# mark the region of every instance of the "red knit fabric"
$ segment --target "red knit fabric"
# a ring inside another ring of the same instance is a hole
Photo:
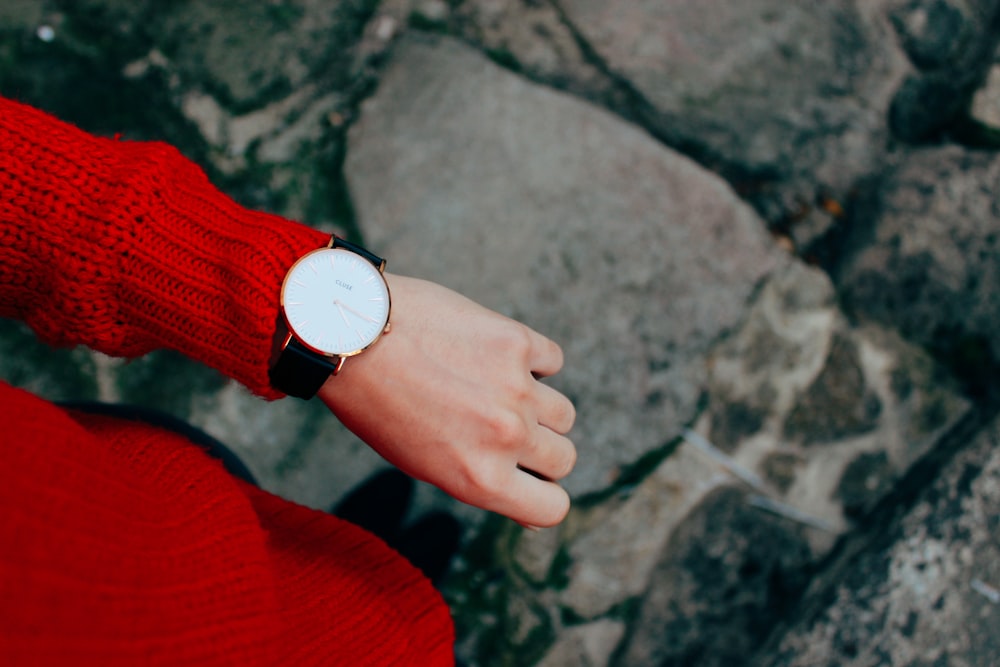
[[[236,480],[202,450],[177,435],[139,423],[70,412],[0,382],[0,665],[451,665],[452,626],[446,606],[424,577],[384,544],[353,525],[288,502]],[[23,105],[0,99],[0,316],[23,319],[44,340],[56,345],[85,345],[111,355],[135,356],[157,348],[174,349],[217,369],[265,397],[279,397],[267,384],[267,366],[282,276],[297,257],[326,243],[326,236],[301,224],[243,209],[214,189],[200,170],[167,145],[99,139]]]

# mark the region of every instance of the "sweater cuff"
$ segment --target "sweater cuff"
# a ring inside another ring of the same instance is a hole
[[[327,243],[329,235],[293,221],[243,208],[210,184],[203,171],[167,144],[121,141],[96,137],[30,107],[0,98],[0,316],[23,319],[45,342],[62,346],[83,345],[113,356],[137,356],[159,348],[172,349],[222,372],[265,398],[282,396],[270,386],[267,372],[279,308],[279,292],[285,273],[298,257]]]
[[[329,234],[277,216],[245,209],[217,190],[198,167],[184,159],[175,149],[163,144],[138,144],[139,149],[131,151],[129,157],[163,166],[156,170],[159,183],[148,182],[148,170],[127,170],[143,176],[138,183],[134,178],[123,184],[127,192],[150,192],[151,219],[135,227],[136,237],[127,280],[120,296],[124,318],[153,338],[147,345],[171,348],[212,367],[245,385],[255,394],[272,400],[284,395],[270,386],[268,371],[280,306],[280,289],[287,270],[302,255],[328,244]]]

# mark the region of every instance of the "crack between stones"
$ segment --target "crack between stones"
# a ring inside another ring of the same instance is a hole
[[[640,127],[648,133],[658,142],[683,154],[714,172],[719,173],[718,166],[726,163],[720,157],[714,156],[704,147],[664,132],[648,121],[656,112],[655,106],[625,77],[617,73],[590,43],[583,34],[575,25],[557,0],[547,0],[561,23],[573,38],[586,62],[602,74],[612,85],[613,90],[622,96],[624,103],[616,103],[614,99],[601,100],[601,104],[628,121]]]
[[[615,71],[593,46],[576,26],[557,0],[547,0],[562,24],[572,36],[587,63],[595,68],[612,83],[614,91],[623,97],[623,103],[618,103],[613,99],[600,100],[601,104],[614,113],[643,129],[659,143],[691,159],[727,182],[740,199],[753,208],[753,203],[739,193],[735,185],[736,179],[767,178],[766,174],[748,173],[745,168],[725,158],[701,143],[670,134],[653,120],[658,113],[654,104],[625,77]]]

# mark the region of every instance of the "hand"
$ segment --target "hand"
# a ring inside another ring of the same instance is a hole
[[[556,482],[569,474],[576,461],[576,449],[566,436],[575,421],[575,409],[566,397],[537,379],[557,373],[564,360],[558,345],[528,327],[485,308],[442,286],[416,279],[387,275],[393,299],[392,330],[361,356],[348,359],[340,373],[326,381],[318,395],[347,427],[395,466],[414,477],[433,484],[464,502],[508,516],[523,525],[537,527],[557,525],[569,510],[569,496]]]

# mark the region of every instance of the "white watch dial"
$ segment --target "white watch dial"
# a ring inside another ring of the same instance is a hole
[[[286,321],[291,332],[307,347],[325,355],[349,356],[361,352],[377,340],[387,325],[390,307],[390,295],[385,281],[378,269],[361,256],[348,250],[326,248],[311,252],[303,257],[289,270],[282,288],[281,301]]]

